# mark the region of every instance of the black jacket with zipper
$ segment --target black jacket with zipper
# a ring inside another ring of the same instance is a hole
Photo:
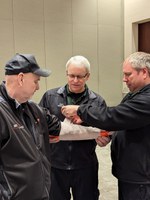
[[[50,173],[49,150],[49,132],[53,135],[58,135],[60,131],[60,121],[56,117],[49,115],[45,110],[40,108],[39,106],[32,102],[28,102],[21,104],[17,109],[15,100],[11,99],[7,94],[4,83],[0,84],[0,121],[1,125],[0,136],[0,184],[5,188],[9,195],[11,200],[49,200],[50,180]],[[26,115],[26,119],[25,121],[23,117],[24,112]],[[23,122],[27,121],[27,123]]]
[[[95,150],[96,146],[96,144],[95,140],[84,140],[80,141],[61,141],[58,143],[50,144],[50,149],[51,165],[56,168],[68,170],[73,169],[79,169],[87,167],[94,165],[98,163],[96,154]],[[57,88],[49,90],[44,94],[39,104],[48,109],[49,109],[50,113],[56,115],[62,122],[64,119],[64,117],[61,112],[61,108],[60,105],[65,105],[67,104],[67,100],[66,87],[59,87],[61,88]],[[103,99],[98,95],[87,88],[87,93],[82,97],[78,103],[81,104],[91,104],[96,106],[100,106],[103,102]],[[87,126],[89,125],[84,123],[83,125]]]
[[[150,184],[150,83],[136,93],[131,93],[127,94],[119,105],[115,107],[108,107],[104,104],[98,107],[93,107],[90,105],[82,105],[78,110],[78,114],[84,122],[85,121],[91,125],[107,130],[116,131],[113,135],[112,140],[111,150],[112,164],[112,171],[113,175],[117,177],[121,181],[133,183]]]

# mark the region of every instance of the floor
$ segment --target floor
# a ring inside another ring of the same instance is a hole
[[[111,173],[111,168],[110,151],[110,146],[109,144],[105,147],[99,147],[98,145],[96,152],[97,150],[97,153],[99,161],[99,167],[100,165],[99,172],[99,187],[101,195],[100,196],[99,200],[116,200],[118,199],[117,194],[117,180]]]

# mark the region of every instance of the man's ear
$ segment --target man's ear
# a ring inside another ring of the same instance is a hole
[[[19,73],[18,76],[18,82],[20,86],[22,86],[24,81],[24,74],[23,73]]]
[[[142,69],[143,73],[145,79],[150,76],[149,73],[148,69],[146,68],[144,68]]]
[[[90,75],[90,73],[88,73],[87,76],[87,81],[89,79]]]

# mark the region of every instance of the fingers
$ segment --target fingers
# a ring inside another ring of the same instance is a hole
[[[99,136],[96,140],[97,144],[101,147],[103,147],[107,145],[110,141],[110,138],[108,137],[103,136]]]
[[[77,110],[79,106],[75,105],[68,105],[66,106],[62,106],[61,111],[64,116],[68,118],[72,117],[76,115],[77,115]]]
[[[76,115],[71,118],[71,122],[75,124],[81,124],[82,122],[82,121],[79,116]]]

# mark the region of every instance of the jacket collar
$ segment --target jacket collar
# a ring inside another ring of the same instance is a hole
[[[131,99],[137,95],[144,92],[148,90],[150,90],[150,84],[149,84],[145,86],[138,91],[133,93],[131,92],[127,93],[127,94],[122,100],[122,102],[127,101],[125,100]]]
[[[66,88],[67,84],[64,86],[59,88],[57,91],[58,94],[66,96],[67,94],[66,92]],[[95,99],[96,97],[95,93],[93,91],[89,90],[88,86],[86,85],[88,95],[90,99]]]
[[[21,105],[24,106],[27,104],[25,103],[21,104],[14,99],[13,99],[8,95],[5,84],[5,82],[4,80],[0,86],[0,94],[3,99],[7,102],[8,102],[10,106],[14,109],[19,109],[17,108]]]

